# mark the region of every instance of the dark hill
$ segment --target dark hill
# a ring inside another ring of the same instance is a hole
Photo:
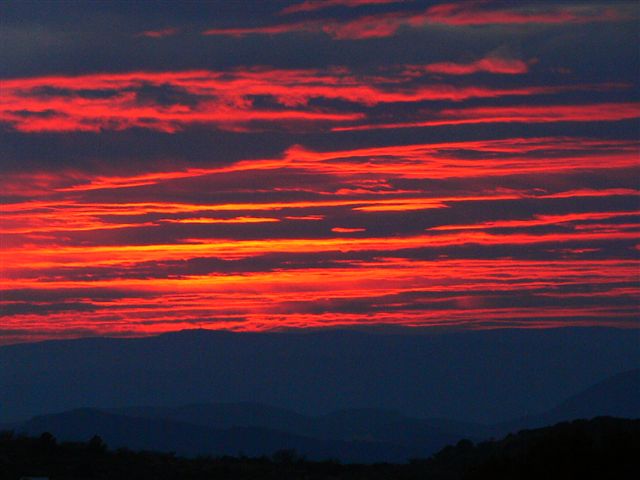
[[[149,452],[133,452],[128,450],[108,451],[101,440],[95,437],[85,443],[59,443],[50,435],[32,438],[0,433],[0,471],[3,479],[16,480],[24,476],[46,476],[60,480],[81,478],[86,480],[113,479],[127,480],[204,479],[223,478],[229,480],[243,479],[376,480],[388,479],[411,480],[463,480],[488,479],[557,480],[595,478],[635,479],[640,468],[640,420],[601,418],[562,423],[554,426],[511,434],[500,440],[475,444],[465,439],[443,449],[429,459],[416,459],[404,464],[342,465],[336,462],[316,462],[303,459],[293,452],[279,452],[271,458],[223,457],[180,458],[170,454]]]
[[[214,428],[257,427],[282,431],[298,435],[327,440],[379,442],[405,446],[407,451],[412,451],[419,446],[421,452],[432,452],[446,444],[463,436],[474,438],[483,438],[488,435],[486,427],[480,425],[436,419],[427,420],[408,417],[397,412],[377,409],[351,409],[318,416],[303,415],[295,412],[260,404],[243,403],[235,404],[220,403],[222,404],[202,404],[173,408],[151,407],[136,407],[111,410],[112,412],[128,416],[181,422]]]
[[[563,422],[552,426],[510,434],[501,440],[484,442],[475,445],[466,440],[445,448],[424,463],[425,471],[430,473],[433,480],[462,478],[472,480],[490,479],[494,480],[509,479],[529,480],[548,479],[613,478],[620,480],[636,478],[640,465],[640,421],[607,417],[600,417],[590,420],[576,420],[572,422]]]
[[[98,434],[112,446],[136,449],[147,449],[167,452],[171,451],[186,455],[208,454],[215,455],[244,453],[254,455],[268,455],[277,450],[293,449],[313,459],[335,458],[345,461],[403,461],[416,456],[426,456],[465,435],[466,430],[445,430],[439,423],[475,428],[476,434],[471,437],[479,439],[486,436],[481,426],[424,420],[406,417],[398,413],[371,409],[343,411],[317,417],[307,416],[263,405],[245,403],[229,404],[194,405],[176,408],[150,407],[135,407],[103,411],[92,409],[79,409],[52,415],[38,416],[14,428],[18,431],[37,436],[47,431],[64,440],[82,441]]]
[[[49,432],[62,441],[85,441],[97,434],[111,447],[176,453],[185,456],[208,455],[240,455],[257,456],[270,455],[277,451],[292,449],[309,458],[318,460],[336,458],[343,461],[358,462],[390,461],[401,462],[417,455],[425,456],[431,453],[417,445],[410,447],[392,444],[387,442],[324,440],[258,427],[239,427],[219,429],[162,419],[138,418],[112,414],[90,409],[80,409],[53,415],[38,416],[20,426],[17,431],[30,435],[38,436],[45,432]]]

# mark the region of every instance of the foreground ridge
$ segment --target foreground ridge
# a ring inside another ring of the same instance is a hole
[[[380,479],[387,478],[410,479],[434,479],[581,478],[587,475],[622,479],[631,478],[640,466],[640,419],[599,417],[591,420],[577,420],[508,435],[500,440],[493,440],[476,444],[465,438],[453,446],[448,446],[428,459],[416,459],[404,464],[342,464],[334,460],[309,461],[292,450],[279,450],[269,457],[250,458],[242,455],[238,456],[183,458],[171,453],[134,452],[127,449],[109,450],[100,437],[95,436],[85,443],[58,443],[52,435],[45,432],[39,438],[19,436],[7,431],[0,435],[0,471],[7,480],[18,479],[25,475],[42,476],[63,480],[72,479],[104,479],[108,478],[135,479],[277,479]]]

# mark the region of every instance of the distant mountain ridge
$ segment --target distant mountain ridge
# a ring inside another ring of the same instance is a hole
[[[319,460],[333,458],[349,462],[404,462],[411,458],[426,458],[448,444],[454,444],[463,438],[478,441],[512,432],[580,419],[606,416],[615,417],[640,418],[640,404],[639,400],[640,370],[633,370],[612,376],[572,396],[547,412],[492,426],[441,419],[421,419],[404,416],[398,412],[376,409],[355,409],[338,411],[323,415],[311,416],[267,405],[244,402],[187,405],[180,407],[130,407],[105,410],[78,409],[51,415],[38,416],[15,427],[17,431],[36,436],[48,430],[61,440],[85,441],[97,433],[112,447],[176,452],[181,455],[192,456],[197,454],[267,456],[278,450],[293,449],[310,459]]]
[[[35,417],[17,428],[20,433],[37,436],[46,431],[63,441],[83,441],[97,434],[112,448],[172,452],[185,456],[210,455],[218,456],[227,455],[268,456],[280,450],[295,450],[308,458],[317,460],[336,459],[348,462],[369,463],[382,461],[391,462],[403,462],[412,457],[429,455],[449,441],[451,437],[443,437],[430,441],[431,445],[402,445],[370,439],[355,440],[322,439],[259,427],[236,427],[221,429],[164,419],[123,416],[92,409],[80,409],[62,413]]]
[[[353,409],[336,411],[318,416],[304,415],[293,411],[262,404],[243,402],[240,403],[219,403],[190,405],[179,407],[132,407],[107,410],[111,413],[133,417],[163,419],[219,428],[246,427],[261,427],[324,438],[337,438],[349,440],[359,437],[368,437],[376,441],[390,441],[395,432],[402,431],[404,435],[402,439],[398,439],[398,443],[413,443],[407,440],[412,434],[427,439],[434,435],[482,437],[488,431],[483,425],[446,419],[423,419],[408,417],[398,412],[380,409]]]
[[[248,401],[314,416],[336,411],[369,408],[397,412],[410,418],[449,418],[471,423],[494,423],[549,409],[576,392],[618,372],[640,367],[638,333],[613,329],[587,328],[544,331],[485,331],[431,334],[412,330],[398,330],[393,333],[373,333],[353,331],[326,331],[286,333],[241,333],[195,330],[134,339],[96,338],[14,345],[0,347],[0,423],[21,421],[39,414],[66,411],[80,406],[101,409],[139,405],[179,406],[214,402],[234,404]]]
[[[536,428],[568,420],[606,416],[621,418],[640,418],[640,369],[625,371],[602,380],[587,388],[567,398],[555,407],[544,412],[519,418],[499,425],[497,431],[501,433],[526,428]]]
[[[160,451],[170,451],[189,456],[201,454],[230,455],[246,454],[252,456],[270,455],[278,450],[293,449],[309,458],[320,460],[332,458],[355,462],[404,462],[410,458],[428,456],[443,446],[465,436],[468,430],[447,431],[437,424],[457,425],[458,422],[430,421],[405,417],[399,413],[368,409],[344,411],[313,417],[265,405],[243,403],[239,404],[202,404],[174,408],[152,407],[132,407],[106,410],[90,409],[77,409],[56,414],[38,416],[15,427],[16,431],[35,436],[47,431],[62,440],[83,441],[98,433],[112,448],[122,447]],[[458,424],[484,432],[483,427],[461,423]],[[483,437],[478,433],[473,438]]]
[[[583,391],[570,397],[549,412],[550,418],[561,419],[571,416],[578,418],[589,418],[601,415],[604,411],[610,416],[626,418],[640,418],[640,368],[629,371],[623,372],[603,380]]]

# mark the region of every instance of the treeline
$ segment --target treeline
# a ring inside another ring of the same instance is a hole
[[[591,420],[578,420],[540,429],[522,431],[504,438],[475,444],[468,440],[462,440],[455,445],[446,447],[428,459],[416,459],[404,464],[342,464],[334,460],[310,461],[290,450],[278,451],[269,457],[249,458],[244,456],[183,458],[170,453],[134,452],[126,449],[110,450],[97,435],[85,443],[57,442],[52,435],[45,433],[38,438],[27,437],[8,432],[0,433],[0,479],[17,480],[24,476],[47,477],[52,480],[145,479],[161,480],[166,479],[303,479],[307,480],[334,479],[407,479],[455,480],[460,479],[555,479],[601,478],[632,479],[640,469],[640,420],[632,420],[601,417]]]

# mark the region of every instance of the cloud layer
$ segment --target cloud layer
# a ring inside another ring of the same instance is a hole
[[[2,337],[2,342],[85,334],[144,334],[197,326],[247,330],[386,324],[456,328],[545,328],[576,325],[638,326],[638,129],[637,66],[637,7],[630,3],[458,3],[343,0],[218,4],[198,15],[187,8],[168,15],[143,2],[135,11],[123,11],[123,3],[103,9],[88,3],[38,15],[32,4],[7,7],[6,37],[38,59],[46,45],[58,45],[54,63],[21,64],[5,51],[0,108],[0,140],[3,144],[1,309],[3,329],[22,333]],[[103,49],[99,34],[116,19],[122,27]],[[82,19],[71,41],[65,32],[69,18]],[[111,51],[112,62],[99,57]]]

